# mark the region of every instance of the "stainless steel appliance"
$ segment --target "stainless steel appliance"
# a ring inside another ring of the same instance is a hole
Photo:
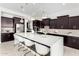
[[[24,32],[24,24],[16,24],[16,28],[14,29],[16,29],[16,33],[19,33]]]

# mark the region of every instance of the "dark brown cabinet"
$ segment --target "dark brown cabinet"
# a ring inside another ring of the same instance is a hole
[[[14,40],[13,34],[15,33],[1,33],[1,42],[4,42]]]
[[[40,28],[44,28],[44,24],[43,21],[40,21]]]
[[[33,22],[33,26],[41,27],[40,26],[40,21],[38,20],[34,20]]]
[[[40,28],[40,21],[38,20],[34,20],[33,23],[33,29],[36,30],[36,29],[39,30]]]
[[[45,26],[49,26],[50,29],[79,29],[79,16],[75,16],[69,17],[69,15],[64,15],[66,16],[58,16],[57,19],[51,19],[49,18],[43,19],[41,23],[40,24],[43,29],[44,27]]]
[[[14,30],[10,30],[14,28],[13,22],[13,18],[3,17],[2,15],[1,20],[1,42],[3,42],[10,41],[14,39],[13,36]],[[7,28],[7,29],[6,30],[6,28]],[[10,33],[10,31],[11,31],[11,32]]]
[[[51,19],[50,22],[49,28],[52,29],[56,29],[57,26],[56,21],[58,19]]]
[[[15,17],[13,17],[14,20],[14,24],[18,24],[16,23],[21,24],[20,19],[21,21],[21,18]]]
[[[67,15],[65,16],[61,16],[57,17],[57,22],[56,20],[57,25],[57,29],[68,29],[69,27],[68,28],[69,24],[69,16]]]
[[[52,19],[48,18],[44,18],[46,19],[42,19],[42,20],[44,24],[44,26],[49,26],[50,24],[50,20]]]
[[[48,35],[59,36],[64,38],[64,45],[72,48],[79,49],[79,37],[71,36],[69,36],[57,34],[48,33]]]
[[[1,27],[4,28],[13,28],[13,18],[3,17],[1,17]]]
[[[69,29],[69,15],[64,15],[66,16],[58,16],[57,19],[54,19],[50,20],[50,27],[49,25],[50,29]]]
[[[79,49],[79,37],[75,37],[67,36],[68,37],[64,37],[64,45],[70,47],[74,48]]]
[[[72,29],[79,29],[79,16],[72,16],[74,17],[70,17],[69,20],[69,28]]]

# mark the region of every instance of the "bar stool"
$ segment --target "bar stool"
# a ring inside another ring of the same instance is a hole
[[[35,43],[32,41],[28,39],[24,39],[26,40],[23,42],[25,42],[25,46],[28,48],[29,52],[28,53],[31,52],[35,55],[35,53],[33,52],[35,49]],[[26,54],[25,52],[24,56],[26,56],[27,52]]]
[[[23,39],[19,36],[18,35],[14,35],[15,42],[15,46],[18,46],[18,51],[19,51],[25,47],[23,45],[24,43]]]
[[[18,51],[21,51],[19,50],[23,51],[29,50],[28,51],[24,53],[24,55],[25,57],[27,53],[28,54],[30,51],[31,53],[31,49],[35,49],[35,45],[34,42],[31,41],[25,38],[21,37],[17,35],[14,35],[14,39],[17,40],[16,46],[17,44],[18,48]],[[23,50],[23,49],[24,49],[25,50]],[[34,53],[34,52],[33,51],[33,53]]]
[[[40,56],[48,56],[46,55],[50,54],[50,49],[47,47],[38,43],[35,43],[36,51]]]

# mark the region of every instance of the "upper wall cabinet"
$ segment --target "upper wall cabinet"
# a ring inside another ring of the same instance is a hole
[[[49,18],[43,19],[41,23],[39,24],[43,27],[41,28],[44,28],[44,26],[49,26],[50,29],[79,29],[79,16],[68,17],[70,16],[68,15],[64,15],[66,16],[58,16],[57,19],[51,19]]]
[[[49,26],[50,24],[50,20],[52,19],[48,18],[44,18],[46,19],[42,19],[42,20],[44,24],[44,26]]]
[[[5,17],[1,17],[1,27],[7,28],[5,27],[9,28],[13,28],[13,19],[11,18]]]
[[[40,21],[38,20],[34,20],[33,23],[33,30],[36,31],[37,29],[37,32],[40,28]]]
[[[40,21],[38,20],[34,20],[33,22],[33,26],[41,27],[40,26]]]
[[[49,28],[51,29],[55,29],[57,27],[56,23],[57,19],[52,19],[50,20],[50,24]]]
[[[79,29],[79,16],[72,16],[74,17],[70,17],[69,20],[69,28],[72,29]]]
[[[43,21],[40,21],[40,28],[44,28],[44,24]]]
[[[21,18],[15,17],[13,17],[15,25],[16,24],[18,24],[16,23],[21,24],[20,20],[21,22]],[[24,19],[23,22],[24,24]]]
[[[57,29],[68,29],[69,27],[68,28],[69,24],[68,26],[69,22],[69,15],[64,15],[66,16],[61,16],[57,17],[57,22],[56,20],[57,25]]]

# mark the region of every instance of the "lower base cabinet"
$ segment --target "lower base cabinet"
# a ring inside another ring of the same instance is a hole
[[[48,33],[48,35],[51,35],[60,36],[64,37],[64,46],[67,46],[72,48],[79,49],[79,37],[69,36],[64,35],[54,34]]]
[[[68,36],[64,37],[64,45],[70,47],[77,49],[79,49],[79,37],[73,37]]]
[[[13,33],[1,33],[1,42],[4,42],[14,40]]]

